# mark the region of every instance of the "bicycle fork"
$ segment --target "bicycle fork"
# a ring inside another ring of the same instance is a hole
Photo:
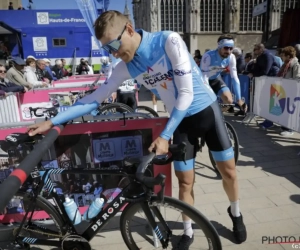
[[[166,249],[172,236],[172,232],[163,218],[160,211],[159,211],[158,207],[154,206],[151,211],[150,207],[148,203],[149,202],[144,202],[140,204],[145,214],[147,219],[153,230],[160,242],[164,250],[165,249]],[[162,225],[162,227],[166,233],[166,235],[165,237],[163,236],[159,227],[156,221],[155,220],[155,216]],[[155,244],[155,240],[154,238],[154,242]]]

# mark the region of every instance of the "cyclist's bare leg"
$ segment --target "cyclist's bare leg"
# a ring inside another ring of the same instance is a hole
[[[226,193],[230,201],[233,202],[237,201],[239,197],[238,188],[238,182],[237,178],[235,162],[234,158],[231,159],[226,161],[217,161],[216,163],[222,177],[223,186]]]
[[[178,178],[179,188],[179,199],[187,203],[188,204],[193,206],[194,204],[194,193],[193,189],[195,177],[195,171],[193,168],[192,170],[184,171],[175,171],[176,177]],[[190,219],[187,216],[183,215],[183,221],[186,221]]]
[[[157,102],[155,94],[152,93],[152,97],[153,107],[154,111],[158,112],[157,111]]]
[[[235,165],[234,157],[229,160],[223,161],[216,161],[217,166],[222,177],[223,186],[226,193],[230,202],[230,206],[227,211],[233,223],[233,232],[237,243],[242,243],[247,239],[247,235],[246,228],[243,221],[243,217],[240,211],[239,204],[239,200],[238,183]]]
[[[221,98],[224,103],[228,104],[232,104],[233,102],[233,100],[232,95],[230,91],[225,91],[221,94]]]
[[[222,100],[225,104],[232,104],[233,102],[233,100],[232,95],[230,91],[224,91],[220,96]],[[224,107],[223,109],[222,107],[222,112],[226,112],[230,107]]]

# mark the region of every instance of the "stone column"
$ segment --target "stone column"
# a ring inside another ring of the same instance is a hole
[[[197,33],[197,29],[199,29],[200,24],[200,20],[199,18],[199,23],[197,17],[199,14],[199,10],[198,5],[200,6],[200,2],[199,0],[197,4],[197,1],[195,0],[191,0],[191,2],[189,6],[190,12],[189,10],[190,19],[189,17],[190,23],[190,33]]]
[[[151,32],[156,32],[160,30],[159,27],[160,26],[158,21],[159,21],[160,18],[157,17],[159,16],[158,13],[159,13],[158,8],[158,1],[156,0],[151,0],[153,1],[149,1],[150,5],[150,17],[149,19],[150,23],[149,27]]]
[[[280,0],[273,0],[271,4],[270,13],[270,32],[279,28],[280,28],[281,23],[280,22],[281,9],[280,8]]]
[[[191,16],[192,12],[191,14],[192,9],[191,4],[189,0],[182,0],[182,3],[185,4],[186,4],[186,12],[184,13],[186,21],[185,23],[186,25],[185,30],[186,28],[186,33],[191,33],[191,24],[192,26]]]
[[[230,33],[236,33],[239,29],[239,23],[240,5],[240,1],[238,0],[230,0],[229,3],[229,26],[230,25],[229,29]],[[225,19],[226,17],[227,19],[226,15],[225,13]]]
[[[138,4],[133,4],[133,18],[135,23],[135,27],[138,28],[142,27],[141,26],[141,16],[139,12],[139,10],[141,7],[142,3]]]

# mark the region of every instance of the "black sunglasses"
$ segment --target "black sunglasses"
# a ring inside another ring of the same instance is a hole
[[[233,50],[233,47],[232,47],[224,46],[226,47],[222,47],[226,50],[231,50],[229,51]]]
[[[0,70],[0,73],[6,73],[8,71],[4,70],[5,71]]]

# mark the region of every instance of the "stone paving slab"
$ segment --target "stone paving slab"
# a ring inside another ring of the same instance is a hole
[[[236,249],[243,250],[269,249],[274,250],[293,249],[291,244],[262,244],[262,237],[294,236],[299,240],[300,232],[300,157],[296,154],[300,151],[300,136],[297,132],[291,138],[279,136],[280,127],[276,127],[271,130],[262,130],[257,127],[254,121],[247,126],[240,123],[242,118],[226,115],[226,119],[234,126],[238,134],[240,142],[240,156],[237,168],[240,188],[240,205],[248,232],[248,238],[246,242],[240,245],[235,244],[231,233],[232,225],[226,210],[229,205],[227,198],[223,189],[221,180],[212,169],[206,148],[197,156],[195,188],[195,207],[211,220],[218,232],[225,250],[232,250]],[[112,226],[113,230],[99,233],[91,242],[93,249],[119,250],[126,249],[121,237],[116,219]],[[173,172],[173,196],[178,197],[178,184]],[[147,91],[142,104],[151,107],[151,95]],[[160,100],[157,105],[160,111],[164,110]],[[51,249],[46,247],[32,249]],[[159,111],[160,116],[166,114]]]

